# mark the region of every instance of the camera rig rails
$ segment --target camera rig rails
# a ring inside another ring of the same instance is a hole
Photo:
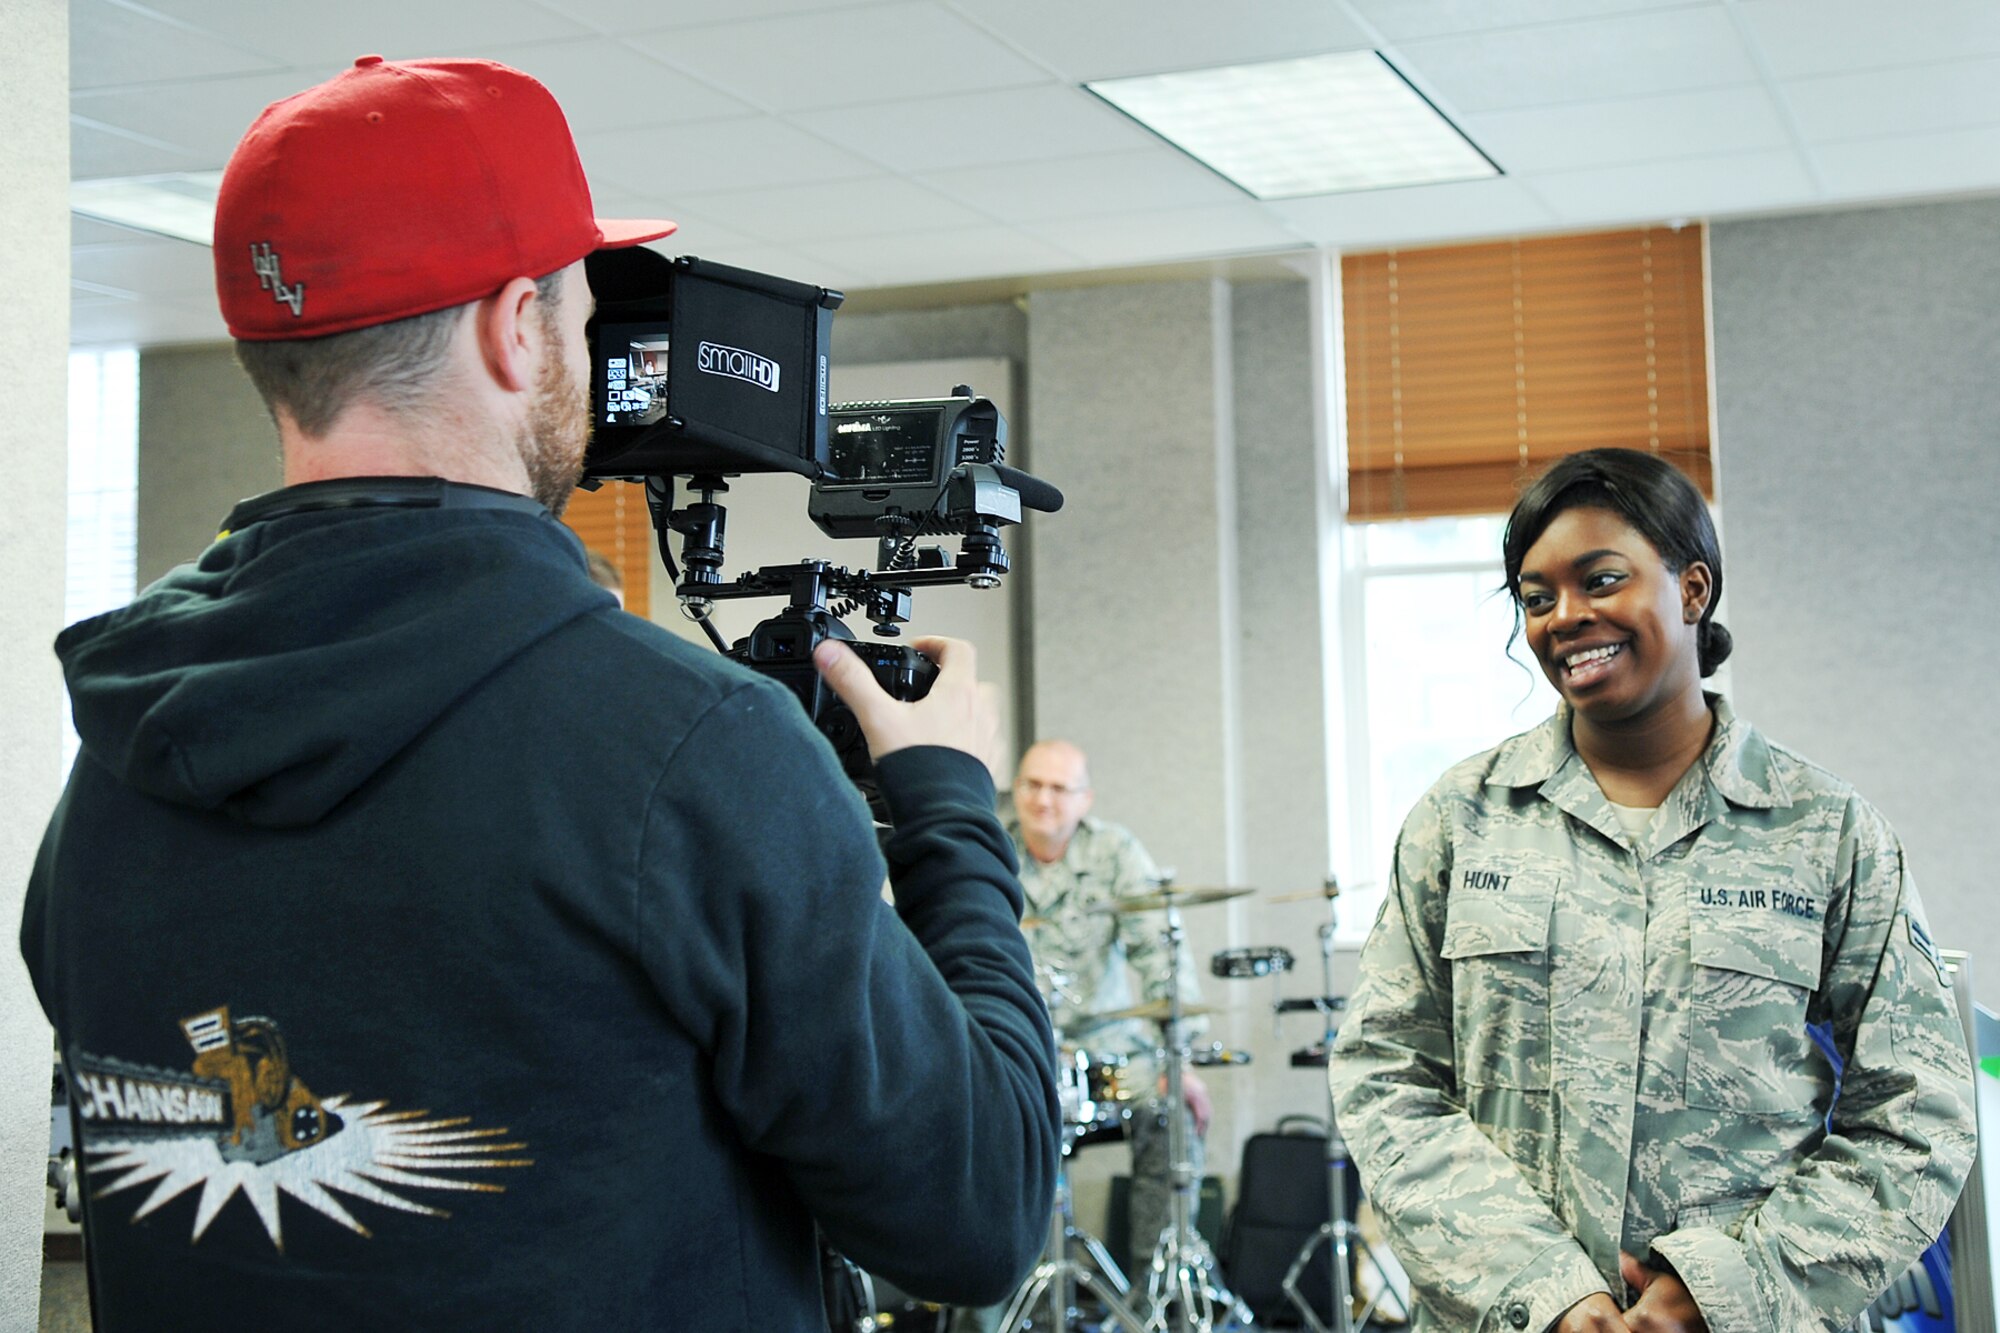
[[[904,701],[923,697],[936,675],[935,665],[907,644],[857,641],[844,618],[861,611],[878,639],[893,641],[909,618],[915,589],[943,584],[996,587],[1011,565],[999,530],[1020,522],[1024,508],[1053,512],[1063,504],[1059,490],[1006,464],[1006,422],[994,404],[961,384],[944,398],[828,405],[828,341],[842,293],[695,259],[633,248],[594,253],[585,264],[596,307],[587,327],[592,365],[593,438],[585,458],[583,486],[614,479],[643,482],[661,556],[683,608],[723,654],[788,686],[835,748],[845,771],[886,821],[859,725],[811,665],[814,648],[829,638],[851,643],[889,694]],[[875,568],[858,570],[811,558],[724,578],[727,477],[784,470],[810,480],[809,517],[830,538],[877,540]],[[716,602],[782,596],[787,606],[731,645],[711,622]],[[689,502],[675,506],[675,478],[686,478]],[[958,536],[955,554],[922,538]]]
[[[1023,506],[1053,512],[1063,501],[1055,488],[1005,465],[1005,423],[994,404],[961,384],[946,398],[841,404],[829,408],[827,471],[813,483],[807,514],[828,537],[876,539],[876,567],[857,570],[817,558],[759,568],[725,581],[721,574],[727,513],[716,497],[728,489],[721,475],[701,474],[690,478],[691,503],[673,509],[666,477],[646,480],[665,565],[675,570],[668,534],[682,538],[676,592],[683,609],[727,656],[788,686],[833,745],[847,773],[882,816],[864,739],[852,714],[827,686],[811,662],[814,650],[827,639],[847,641],[893,698],[912,701],[927,694],[937,668],[907,644],[858,640],[844,620],[859,611],[879,639],[894,640],[910,617],[915,589],[962,584],[981,589],[996,588],[1011,566],[999,529],[1020,522]],[[785,597],[787,606],[729,645],[709,619],[717,601]],[[958,535],[956,555],[939,545],[918,545],[924,537]]]

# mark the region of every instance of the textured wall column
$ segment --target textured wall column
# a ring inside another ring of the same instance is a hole
[[[1235,295],[1236,387],[1234,409],[1237,461],[1244,796],[1244,827],[1248,880],[1271,893],[1318,887],[1327,869],[1328,784],[1325,769],[1324,659],[1320,618],[1319,516],[1316,509],[1308,293],[1304,282],[1238,284]]]
[[[1030,298],[1029,335],[1033,468],[1066,493],[1065,510],[1036,523],[1032,620],[1034,714],[1040,734],[1068,736],[1089,752],[1101,815],[1131,827],[1162,865],[1174,867],[1185,884],[1216,884],[1227,869],[1223,639],[1219,576],[1223,520],[1216,497],[1219,402],[1215,382],[1217,290],[1207,281],[1035,292]]]
[[[248,377],[236,363],[230,343],[147,350],[141,356],[138,458],[137,583],[142,589],[177,565],[192,560],[213,541],[219,524],[237,501],[282,486],[283,466],[276,431]]]
[[[50,1035],[14,943],[25,883],[61,778],[61,679],[50,645],[61,626],[65,548],[68,300],[68,6],[61,0],[10,0],[0,8],[0,51],[6,52],[7,75],[0,85],[0,237],[0,285],[8,295],[8,317],[0,323],[0,450],[12,494],[6,523],[0,525],[0,567],[7,571],[9,594],[0,601],[0,643],[7,645],[0,687],[0,911],[6,945],[0,949],[0,1328],[33,1328],[37,1321],[49,1116]]]
[[[1028,302],[1031,469],[1065,491],[1065,509],[1035,521],[1028,621],[1032,716],[1039,736],[1067,736],[1089,752],[1099,814],[1131,828],[1155,858],[1188,885],[1219,884],[1229,867],[1227,720],[1222,569],[1226,522],[1218,503],[1219,448],[1228,442],[1215,383],[1228,300],[1208,281],[1034,292]],[[1081,1222],[1102,1236],[1108,1225],[1109,1177],[1129,1171],[1127,1154],[1101,1152],[1079,1156],[1071,1176]],[[1191,949],[1203,961],[1220,940],[1214,907],[1187,913]],[[1210,1171],[1234,1173],[1236,1152],[1224,1147]],[[1229,1143],[1234,1131],[1218,1124],[1210,1142]]]
[[[1243,1139],[1289,1113],[1326,1114],[1322,1071],[1289,1067],[1287,1054],[1321,1035],[1312,1016],[1273,1025],[1274,983],[1206,976],[1211,953],[1225,945],[1283,945],[1297,954],[1300,970],[1282,980],[1286,995],[1319,991],[1318,903],[1269,904],[1274,892],[1315,888],[1326,871],[1327,795],[1318,517],[1307,289],[1304,283],[1261,284],[1194,283],[1038,292],[1029,299],[1029,371],[1036,471],[1066,490],[1068,505],[1036,526],[1032,607],[1034,703],[1041,735],[1068,735],[1090,752],[1100,814],[1129,826],[1183,884],[1248,883],[1260,896],[1187,911],[1186,926],[1211,1016],[1209,1038],[1252,1053],[1252,1064],[1203,1071],[1216,1103],[1207,1170],[1233,1188]],[[1128,1169],[1119,1153],[1082,1158],[1075,1178],[1087,1225],[1098,1226],[1102,1177]]]
[[[1969,950],[1976,994],[2000,1005],[2000,917],[1992,909],[1985,830],[1992,819],[1993,755],[2000,750],[2000,700],[1990,682],[2000,643],[2000,288],[2000,199],[1714,225],[1711,243],[1718,449],[1726,563],[1724,616],[1739,645],[1730,665],[1743,713],[1777,739],[1846,778],[1885,812],[1902,836],[1941,946]]]
[[[1235,1177],[1244,1140],[1288,1115],[1326,1116],[1327,1094],[1323,1069],[1290,1066],[1289,1054],[1322,1036],[1323,1022],[1312,1012],[1272,1019],[1273,999],[1314,995],[1324,986],[1316,928],[1326,919],[1325,903],[1316,899],[1279,903],[1274,898],[1318,888],[1328,870],[1329,783],[1326,768],[1326,669],[1321,622],[1321,517],[1317,500],[1310,294],[1306,281],[1238,283],[1233,302],[1240,660],[1243,881],[1260,892],[1228,907],[1229,945],[1281,946],[1294,953],[1296,969],[1277,981],[1203,978],[1211,1002],[1224,1008],[1212,1025],[1213,1037],[1252,1055],[1250,1065],[1209,1071],[1218,1111],[1209,1142],[1212,1173]]]

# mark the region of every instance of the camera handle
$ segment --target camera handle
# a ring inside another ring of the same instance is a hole
[[[1009,567],[990,493],[1001,482],[993,468],[971,465],[956,468],[945,484],[964,489],[971,504],[958,559],[950,564],[942,547],[914,548],[927,525],[922,518],[886,514],[877,525],[879,571],[857,571],[810,559],[787,565],[766,566],[722,582],[727,510],[716,498],[729,489],[719,474],[697,474],[688,481],[696,499],[678,510],[672,507],[672,477],[656,475],[642,479],[661,558],[687,615],[697,621],[718,652],[792,689],[812,722],[832,744],[843,769],[862,794],[878,824],[891,823],[858,722],[811,665],[813,652],[827,638],[849,642],[890,697],[907,702],[927,695],[937,666],[912,647],[883,643],[858,643],[841,618],[860,608],[879,637],[895,638],[910,615],[914,587],[960,584],[991,588]],[[782,595],[788,605],[732,647],[710,618],[716,601]],[[671,549],[673,533],[681,534],[685,574],[678,568]]]

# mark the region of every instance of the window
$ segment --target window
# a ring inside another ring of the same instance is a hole
[[[1521,483],[1563,454],[1606,444],[1646,449],[1665,456],[1712,496],[1702,227],[1689,225],[1342,256],[1350,520],[1362,521],[1490,512],[1510,507]]]
[[[1339,919],[1339,944],[1355,946],[1365,939],[1385,891],[1396,836],[1411,807],[1448,767],[1542,721],[1554,711],[1557,697],[1520,643],[1508,648],[1514,609],[1502,586],[1501,537],[1504,515],[1351,525],[1345,529],[1347,594],[1342,599],[1345,679],[1362,691],[1366,706],[1350,713],[1349,827],[1366,840],[1365,854],[1356,857],[1364,882],[1350,886]]]
[[[644,618],[650,614],[651,570],[657,558],[654,532],[642,485],[616,479],[594,491],[579,489],[573,493],[563,519],[590,550],[606,557],[618,571],[622,582],[622,595],[627,609]]]
[[[138,390],[138,355],[135,349],[72,351],[69,368],[65,625],[123,606],[134,596],[136,575],[136,470]],[[63,774],[72,766],[78,747],[65,697]]]
[[[1676,465],[1712,496],[1706,335],[1705,232],[1698,227],[1663,227],[1341,256],[1340,290],[1346,521],[1329,539],[1338,543],[1345,794],[1333,822],[1348,838],[1351,901],[1339,920],[1343,945],[1364,939],[1384,890],[1396,836],[1410,808],[1446,768],[1544,720],[1558,701],[1521,644],[1509,645],[1515,610],[1500,586],[1503,519],[1525,481],[1565,454],[1601,445],[1648,449]]]

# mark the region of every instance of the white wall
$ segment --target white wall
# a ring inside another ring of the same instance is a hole
[[[0,323],[0,450],[10,491],[6,521],[0,524],[0,567],[7,571],[9,594],[0,601],[0,641],[6,651],[0,678],[0,921],[6,927],[0,952],[0,1328],[34,1328],[39,1298],[51,1063],[51,1038],[13,941],[26,879],[60,779],[62,683],[50,645],[62,622],[65,536],[68,302],[68,12],[63,0],[8,0],[0,9],[0,45],[8,71],[0,83],[0,262],[0,289],[7,293],[7,316]]]

